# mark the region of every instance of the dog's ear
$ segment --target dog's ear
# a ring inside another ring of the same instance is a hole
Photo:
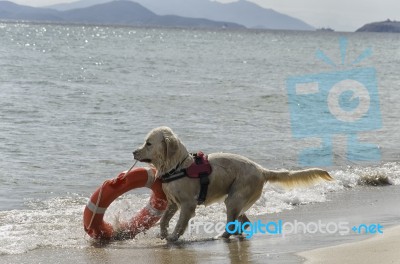
[[[168,158],[173,157],[177,152],[179,148],[179,139],[171,132],[173,131],[165,131],[163,134],[164,138],[163,142],[165,145],[165,157]]]

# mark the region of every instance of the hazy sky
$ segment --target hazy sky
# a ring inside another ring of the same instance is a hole
[[[366,23],[376,21],[381,21],[389,18],[393,20],[400,20],[400,0],[309,0],[249,0],[266,8],[271,8],[277,11],[299,18],[316,27],[331,27],[336,30],[349,31],[353,31]],[[77,0],[11,0],[14,2],[21,4],[35,6],[42,6],[68,2],[73,2]],[[232,0],[217,0],[221,2],[232,2]]]

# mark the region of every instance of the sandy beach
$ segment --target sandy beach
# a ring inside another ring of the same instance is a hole
[[[322,263],[326,264],[341,263],[366,263],[364,264],[373,263],[398,263],[400,259],[400,253],[399,249],[400,241],[400,226],[396,226],[385,231],[385,233],[381,235],[377,235],[372,238],[354,243],[343,244],[336,246],[318,249],[299,253],[299,255],[306,258],[305,264],[311,264]]]
[[[212,240],[209,235],[187,238],[175,244],[170,244],[155,237],[158,226],[149,234],[140,236],[134,240],[113,242],[105,245],[100,245],[88,239],[86,246],[61,248],[40,248],[21,254],[0,256],[0,263],[126,263],[134,261],[136,263],[301,263],[308,261],[307,263],[377,263],[377,259],[383,263],[389,263],[398,256],[398,250],[400,227],[389,228],[398,224],[400,219],[400,210],[398,206],[400,199],[400,186],[386,186],[384,187],[358,187],[350,191],[335,192],[330,194],[327,202],[304,205],[300,205],[294,209],[275,214],[269,214],[251,217],[251,221],[277,221],[281,220],[288,222],[300,221],[304,222],[319,221],[323,223],[344,221],[348,221],[350,225],[365,223],[382,225],[384,234],[376,235],[352,232],[345,234],[334,233],[330,234],[319,233],[307,234],[302,233],[281,235],[256,234],[250,239]]]

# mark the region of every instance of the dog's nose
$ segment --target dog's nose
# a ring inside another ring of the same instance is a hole
[[[133,156],[136,156],[138,152],[138,150],[135,150],[132,152]]]

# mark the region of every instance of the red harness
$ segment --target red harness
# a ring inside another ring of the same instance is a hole
[[[208,160],[208,156],[203,153],[204,152],[199,151],[198,153],[194,154],[192,154],[194,158],[194,162],[187,168],[186,169],[186,176],[190,177],[191,178],[201,178],[201,177],[206,175],[207,176],[212,173],[211,172],[212,170]]]
[[[166,183],[185,177],[185,176],[194,179],[200,179],[200,192],[197,200],[199,205],[204,203],[206,199],[209,182],[208,176],[210,175],[212,171],[211,166],[208,160],[208,157],[203,152],[199,151],[198,153],[192,154],[194,161],[188,168],[179,170],[176,168],[169,172],[161,176],[161,182]]]

